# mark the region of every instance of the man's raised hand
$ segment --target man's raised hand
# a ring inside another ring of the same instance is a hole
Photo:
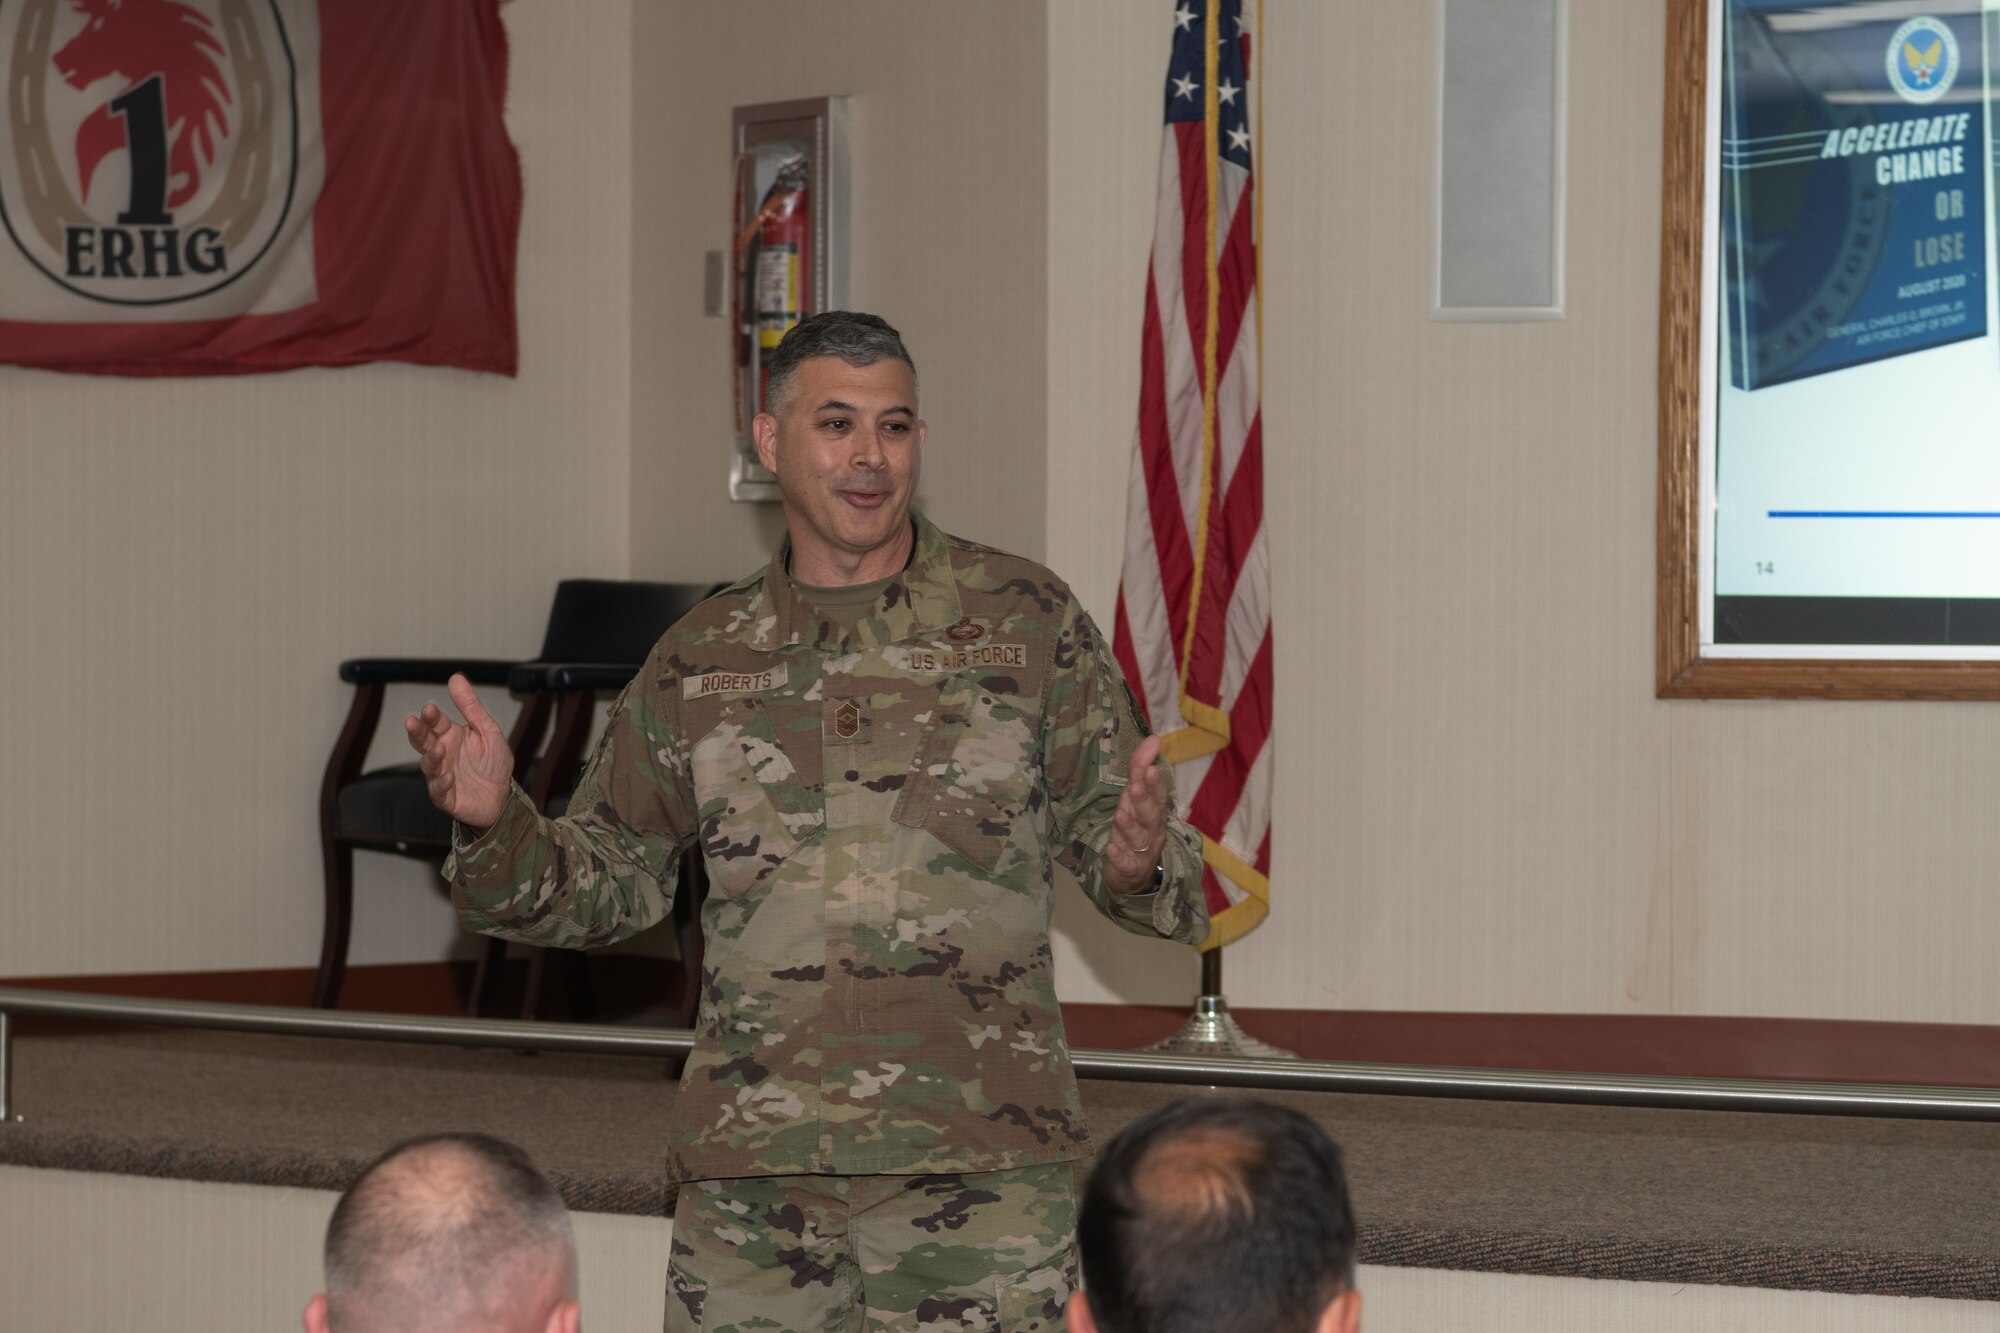
[[[1112,890],[1123,895],[1150,889],[1155,869],[1160,863],[1167,832],[1168,807],[1167,784],[1158,762],[1160,738],[1150,736],[1139,745],[1131,757],[1128,781],[1114,814],[1112,834],[1105,849],[1105,879]]]
[[[425,704],[420,713],[406,716],[405,727],[411,746],[418,753],[431,800],[441,810],[468,827],[484,830],[497,821],[508,799],[514,758],[506,739],[464,675],[454,673],[448,681],[449,695],[465,719],[464,725],[453,721],[433,702]]]

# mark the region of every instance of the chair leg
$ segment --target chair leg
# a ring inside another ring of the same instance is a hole
[[[588,952],[566,949],[562,960],[566,977],[570,1021],[583,1023],[595,1021],[597,1015],[594,988],[590,973]]]
[[[496,937],[486,937],[471,981],[466,1006],[467,1017],[479,1018],[487,985],[494,979],[504,961],[506,942]]]
[[[321,953],[311,998],[312,1007],[331,1008],[336,1007],[343,982],[351,928],[353,860],[352,848],[328,841],[323,844],[325,915]]]
[[[538,1017],[539,1000],[550,949],[534,946],[529,952],[529,964],[520,1013],[520,1017],[525,1020],[533,1020]]]
[[[699,1006],[704,960],[704,941],[701,926],[701,910],[708,886],[705,869],[697,852],[691,850],[683,854],[673,913],[680,956],[679,975],[668,1002],[676,1027],[692,1028]]]
[[[352,915],[352,848],[338,839],[338,791],[358,776],[384,701],[384,686],[378,683],[357,687],[350,709],[322,776],[318,810],[323,859],[325,918],[321,956],[311,1000],[313,1007],[331,1008],[337,1004],[345,969]]]

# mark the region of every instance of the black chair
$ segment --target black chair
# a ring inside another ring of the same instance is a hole
[[[453,673],[463,673],[476,686],[506,686],[523,699],[508,740],[515,757],[514,778],[545,813],[561,813],[577,781],[599,693],[623,689],[663,631],[714,590],[714,586],[583,579],[559,584],[539,657],[530,663],[481,659],[355,659],[342,663],[339,675],[357,691],[324,773],[320,798],[326,926],[311,1003],[321,1008],[336,1005],[344,975],[352,915],[353,851],[358,848],[441,862],[451,849],[451,820],[433,807],[415,761],[362,771],[390,683],[442,686]],[[692,933],[696,949],[677,968],[672,1007],[691,1011],[699,973],[699,930],[687,928],[703,891],[698,857],[692,857],[676,896],[676,922],[684,946]],[[506,946],[489,938],[476,969],[467,1008],[475,1014]],[[532,950],[522,1016],[534,1018],[548,950]],[[588,989],[579,983],[571,1006],[588,1017]]]

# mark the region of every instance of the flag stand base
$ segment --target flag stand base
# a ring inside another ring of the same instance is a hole
[[[1144,1049],[1152,1052],[1196,1056],[1216,1056],[1276,1059],[1299,1059],[1296,1053],[1268,1044],[1247,1034],[1229,1012],[1226,999],[1221,993],[1221,951],[1219,947],[1202,953],[1202,993],[1196,997],[1192,1015],[1177,1033]]]
[[[1226,999],[1219,995],[1201,995],[1196,998],[1193,1014],[1177,1033],[1144,1049],[1153,1052],[1198,1056],[1226,1056],[1283,1059],[1299,1059],[1295,1053],[1268,1044],[1248,1035],[1228,1012]]]

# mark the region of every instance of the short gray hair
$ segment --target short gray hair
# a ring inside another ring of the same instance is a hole
[[[814,314],[790,328],[764,365],[768,372],[766,388],[766,410],[780,417],[790,408],[798,366],[808,358],[833,356],[855,367],[864,367],[886,359],[898,359],[909,368],[915,386],[917,370],[897,330],[877,315],[847,311],[831,311]]]
[[[381,1328],[489,1327],[523,1280],[537,1279],[559,1264],[572,1299],[577,1273],[570,1217],[557,1191],[517,1146],[479,1133],[443,1133],[406,1140],[378,1157],[340,1199],[329,1222],[325,1250],[329,1326],[340,1333]]]

